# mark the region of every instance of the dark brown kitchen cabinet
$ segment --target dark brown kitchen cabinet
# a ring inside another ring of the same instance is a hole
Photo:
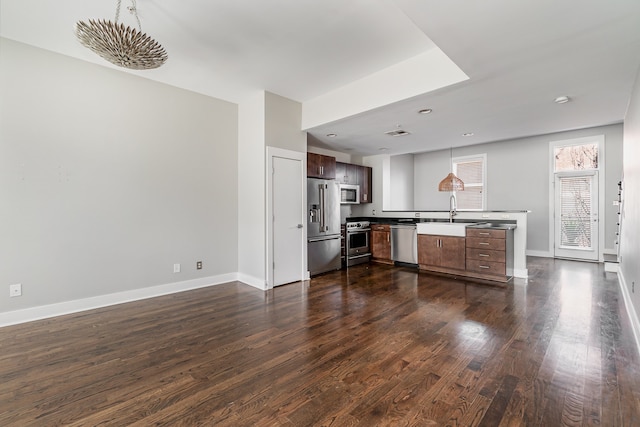
[[[358,165],[340,162],[336,162],[336,179],[339,183],[357,185],[358,183],[360,171],[361,166]]]
[[[360,187],[360,203],[372,203],[371,191],[372,185],[372,168],[365,166],[359,166],[358,177],[358,184]]]
[[[360,191],[360,196],[359,203],[371,203],[372,173],[372,168],[359,165],[340,162],[336,162],[336,179],[339,183],[344,184],[359,185]]]
[[[335,179],[336,175],[336,161],[335,157],[327,156],[314,153],[307,153],[307,177],[326,179]]]
[[[371,245],[372,261],[381,263],[392,264],[391,255],[390,230],[389,225],[383,224],[375,224],[371,226]]]
[[[513,229],[479,229],[467,228],[466,233],[466,267],[468,274],[475,277],[506,282],[513,276]]]
[[[444,269],[465,270],[465,237],[444,236],[420,234],[418,237],[418,263],[421,269],[443,271],[439,269]]]

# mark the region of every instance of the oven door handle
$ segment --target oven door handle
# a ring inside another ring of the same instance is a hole
[[[365,228],[363,229],[349,230],[348,229],[347,234],[352,234],[362,232],[366,232],[372,230],[369,228]]]

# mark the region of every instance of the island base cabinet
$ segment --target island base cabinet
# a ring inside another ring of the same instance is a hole
[[[473,229],[467,228],[466,233],[466,264],[467,274],[472,277],[496,281],[505,282],[509,281],[513,274],[513,230],[493,229]]]
[[[465,271],[465,237],[460,237],[429,235],[422,234],[418,236],[418,262],[420,269],[442,272],[447,272],[451,270]]]

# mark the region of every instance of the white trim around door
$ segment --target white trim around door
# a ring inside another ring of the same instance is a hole
[[[309,278],[307,266],[306,222],[306,161],[307,157],[305,153],[288,150],[275,147],[267,146],[266,171],[267,192],[266,199],[267,210],[266,221],[266,242],[267,246],[266,250],[267,264],[267,282],[266,289],[272,289],[274,285],[274,225],[273,221],[274,215],[274,205],[273,201],[274,193],[273,181],[274,162],[274,158],[286,159],[299,161],[301,166],[299,188],[302,194],[300,211],[301,215],[300,222],[303,226],[300,243],[298,241],[302,256],[301,260],[299,280],[305,280]]]
[[[603,134],[562,140],[549,141],[549,200],[548,227],[549,243],[548,247],[550,256],[555,256],[555,248],[556,228],[555,224],[556,198],[555,187],[556,175],[554,159],[554,148],[559,147],[575,145],[598,144],[598,167],[597,171],[598,189],[597,215],[598,221],[598,244],[596,249],[597,253],[596,261],[603,262],[603,252],[605,236],[605,218],[603,217],[605,210],[605,200],[604,196],[605,186],[605,177],[606,173],[605,166],[605,137]]]

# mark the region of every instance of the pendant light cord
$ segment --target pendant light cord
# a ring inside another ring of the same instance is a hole
[[[138,28],[139,31],[142,32],[141,27],[141,23],[139,17],[137,13],[137,9],[136,0],[131,0],[131,2],[132,6],[128,7],[128,9],[135,17],[137,22]],[[116,5],[115,23],[117,24],[120,16],[121,2],[121,0],[117,0]]]
[[[450,147],[450,172],[453,173],[453,164],[452,151],[452,147]]]

